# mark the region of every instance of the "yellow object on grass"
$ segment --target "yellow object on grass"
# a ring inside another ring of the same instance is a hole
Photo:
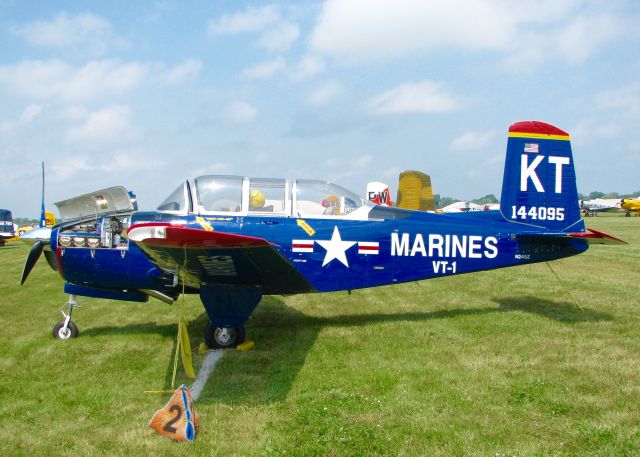
[[[239,344],[236,348],[237,351],[246,351],[251,349],[254,348],[255,344],[254,341],[246,341],[243,343]]]
[[[192,353],[188,332],[187,328],[188,324],[185,318],[181,318],[179,324],[180,352],[182,360],[183,367],[185,372],[189,378],[193,379],[195,378],[195,374],[193,366]]]

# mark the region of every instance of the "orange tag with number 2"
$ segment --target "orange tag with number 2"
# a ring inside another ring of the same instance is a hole
[[[191,394],[186,385],[181,385],[174,393],[166,405],[155,413],[149,423],[150,427],[159,433],[169,438],[179,441],[193,441],[197,432],[199,424],[199,418],[193,409],[193,402]]]

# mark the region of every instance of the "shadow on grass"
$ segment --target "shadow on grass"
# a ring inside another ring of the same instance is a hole
[[[415,322],[454,318],[460,316],[475,316],[516,311],[531,313],[565,323],[592,322],[612,320],[612,316],[576,306],[568,302],[547,300],[529,296],[514,298],[501,298],[493,300],[500,305],[496,308],[479,308],[374,314],[354,314],[319,317],[310,316],[288,306],[277,297],[265,297],[246,327],[249,337],[257,342],[256,349],[246,352],[231,352],[222,358],[216,371],[211,377],[199,402],[206,403],[241,404],[258,404],[276,402],[284,399],[302,366],[320,331],[327,327],[347,327],[392,322]]]
[[[93,337],[113,335],[149,334],[154,333],[167,338],[175,338],[177,325],[175,323],[169,324],[159,325],[154,322],[148,322],[146,323],[139,323],[120,326],[115,326],[93,327],[85,330],[81,330],[81,337]]]
[[[521,311],[535,314],[561,322],[568,323],[610,321],[614,319],[612,315],[580,307],[572,303],[564,301],[555,301],[543,299],[533,296],[526,296],[522,297],[513,297],[494,299],[494,301],[500,305],[500,310],[505,311]]]
[[[392,322],[416,322],[519,311],[533,314],[565,323],[594,322],[613,320],[613,316],[579,307],[568,302],[543,299],[533,296],[498,298],[492,300],[500,306],[492,308],[474,308],[413,312],[350,314],[321,317],[310,316],[286,305],[279,297],[267,296],[262,301],[247,324],[247,336],[258,343],[253,351],[241,352],[231,351],[222,358],[199,400],[203,403],[244,404],[261,404],[281,401],[285,398],[315,341],[319,332],[325,327],[349,327]],[[89,328],[81,336],[90,337],[118,334],[144,334],[155,333],[174,340],[172,354],[175,349],[176,324],[159,325],[153,322],[129,325]],[[198,346],[203,339],[203,334],[208,318],[204,312],[188,324],[192,346]],[[173,358],[166,367],[164,389],[170,389],[173,370]]]

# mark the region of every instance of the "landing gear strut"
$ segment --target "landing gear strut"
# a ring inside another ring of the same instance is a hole
[[[203,284],[200,289],[200,297],[210,320],[204,331],[204,339],[207,346],[212,349],[222,349],[233,348],[245,341],[245,332],[244,325],[262,298],[262,288],[257,286],[235,285],[219,285]]]
[[[234,347],[245,341],[245,331],[244,327],[214,327],[212,323],[208,323],[204,332],[204,339],[207,346],[211,349],[225,349]]]
[[[71,294],[69,297],[68,306],[68,312],[61,310],[64,319],[56,324],[53,329],[53,336],[58,339],[64,340],[77,337],[79,333],[78,328],[74,321],[71,320],[72,313],[74,307],[80,307],[80,306],[75,299],[75,295]]]

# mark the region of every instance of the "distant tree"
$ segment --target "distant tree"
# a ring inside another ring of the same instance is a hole
[[[615,192],[611,192],[611,193],[604,194],[601,198],[608,199],[619,199],[620,197],[619,193]]]
[[[596,191],[592,191],[589,195],[589,199],[593,199],[602,198],[603,195],[606,195],[602,192]]]
[[[31,226],[40,224],[38,220],[20,217],[13,219],[14,224],[15,224],[22,227],[31,225]]]
[[[588,197],[581,193],[578,193],[578,200],[582,201],[583,200],[588,200]]]
[[[494,194],[488,194],[478,199],[470,200],[474,203],[480,205],[492,204],[499,203],[499,201]]]
[[[444,197],[438,194],[435,194],[434,196],[436,208],[442,208],[447,206],[460,200],[457,199],[448,197]]]

